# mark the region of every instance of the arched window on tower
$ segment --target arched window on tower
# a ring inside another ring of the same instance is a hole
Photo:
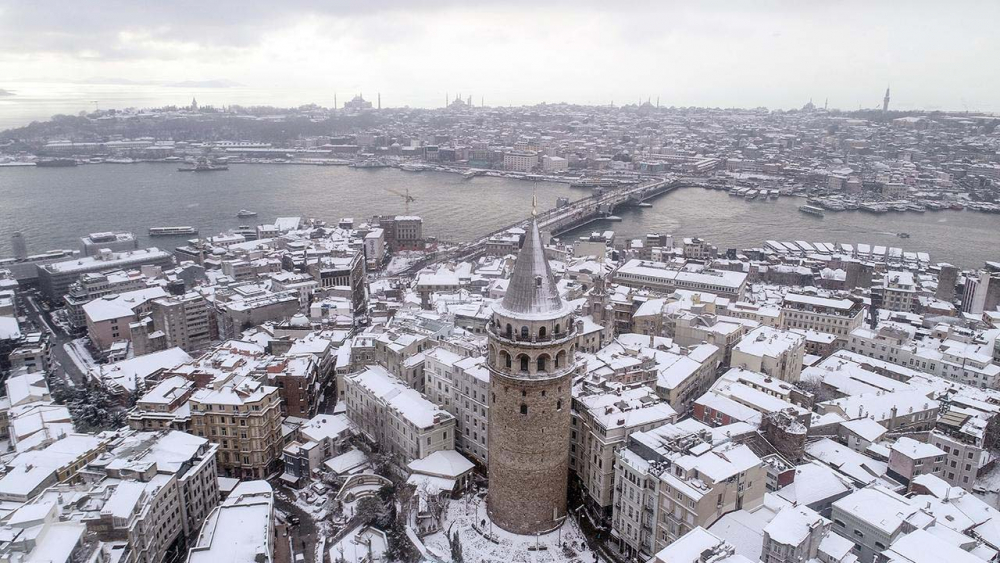
[[[507,338],[510,339],[512,338],[512,325],[508,323],[506,327],[505,333]]]
[[[527,355],[522,355],[519,357],[520,369],[521,372],[529,372],[529,359]]]
[[[555,355],[554,366],[555,368],[559,368],[564,365],[565,361],[566,352],[564,350],[559,352]]]
[[[520,414],[525,415],[529,414],[528,413],[528,408],[526,404],[522,403],[520,406]]]
[[[562,409],[562,401],[560,398],[557,402],[556,410],[558,411]]]
[[[558,324],[556,324],[554,328],[554,334],[556,335],[560,334],[560,325]]]
[[[544,326],[539,328],[539,331],[538,336],[540,340],[545,338],[546,334],[546,329]]]
[[[526,326],[522,326],[520,332],[520,336],[522,340],[528,340],[529,338],[529,328]]]
[[[510,369],[512,366],[512,362],[510,354],[506,350],[501,350],[499,353],[500,366],[501,365],[507,369]]]
[[[548,356],[543,354],[538,357],[536,361],[536,368],[538,372],[543,372],[547,371],[548,363]]]

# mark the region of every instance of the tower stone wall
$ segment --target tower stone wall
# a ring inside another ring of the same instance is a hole
[[[520,534],[542,533],[558,527],[566,516],[571,416],[571,385],[576,366],[575,350],[577,331],[572,310],[560,300],[538,233],[537,225],[533,222],[518,256],[507,292],[501,304],[495,307],[492,319],[487,327],[489,342],[487,363],[490,373],[489,419],[488,512],[493,523],[508,531]]]

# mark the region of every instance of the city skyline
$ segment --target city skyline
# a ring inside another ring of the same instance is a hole
[[[492,106],[563,102],[590,105],[624,104],[659,98],[663,106],[798,108],[809,101],[845,110],[880,108],[886,85],[893,87],[892,110],[995,111],[1000,79],[982,71],[981,61],[997,50],[997,39],[986,24],[997,6],[960,6],[939,14],[934,4],[916,2],[903,11],[888,3],[819,5],[770,2],[747,8],[640,3],[613,10],[596,3],[550,3],[540,7],[516,2],[497,6],[469,6],[445,1],[416,8],[403,3],[318,5],[292,1],[276,13],[271,6],[249,2],[234,6],[141,7],[111,2],[103,9],[70,5],[53,11],[51,3],[0,6],[1,88],[11,93],[5,104],[36,97],[31,84],[54,83],[154,90],[143,97],[158,100],[173,92],[201,90],[203,103],[289,106],[310,103],[331,107],[336,92],[343,103],[354,92],[383,93],[383,107],[439,107],[446,94],[463,93]],[[68,88],[67,96],[83,96],[84,88]]]

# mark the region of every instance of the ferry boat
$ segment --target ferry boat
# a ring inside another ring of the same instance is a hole
[[[413,172],[421,172],[429,168],[427,165],[419,163],[404,162],[399,165],[399,169],[404,171]]]
[[[191,226],[175,226],[173,227],[153,227],[149,228],[148,233],[150,237],[161,236],[170,236],[193,235],[198,234],[198,230]]]
[[[211,162],[206,159],[201,159],[195,166],[187,166],[178,168],[178,171],[187,172],[198,172],[221,171],[228,170],[228,166],[224,164],[218,164]]]
[[[235,215],[239,218],[243,218],[256,217],[258,212],[242,209]]]
[[[462,173],[463,179],[468,180],[485,174],[485,170],[468,170]]]
[[[349,165],[354,168],[359,168],[372,169],[389,167],[389,164],[380,158],[369,158],[362,160],[356,160]]]
[[[758,196],[758,192],[759,191],[751,189],[753,190],[748,191],[745,196],[744,195],[746,201],[750,201],[754,199]]]
[[[824,217],[824,213],[823,209],[815,206],[809,205],[798,206],[799,211],[808,214],[820,217]]]

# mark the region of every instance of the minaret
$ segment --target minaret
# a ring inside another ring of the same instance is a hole
[[[883,101],[883,105],[882,109],[883,113],[887,112],[890,100],[890,90],[888,86],[887,87]]]
[[[558,528],[567,513],[567,488],[571,415],[571,385],[576,366],[574,346],[577,334],[572,308],[561,299],[544,250],[537,223],[533,217],[515,263],[510,282],[502,302],[494,307],[493,318],[488,326],[489,344],[487,363],[490,374],[490,389],[488,466],[489,486],[487,505],[490,519],[503,529],[520,534],[542,533]]]
[[[335,92],[334,97],[334,110],[339,109],[337,99],[337,95]]]
[[[377,101],[378,99],[377,105],[377,109],[380,110],[381,108],[381,98],[380,91],[377,95]]]

